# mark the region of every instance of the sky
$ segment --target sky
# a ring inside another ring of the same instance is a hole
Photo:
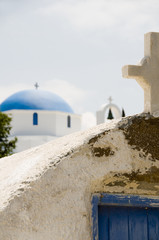
[[[110,95],[113,99],[113,103],[117,104],[120,109],[124,108],[126,115],[131,115],[143,112],[144,101],[143,90],[134,79],[126,79],[122,78],[121,70],[122,66],[129,64],[137,64],[144,56],[144,34],[148,32],[159,32],[159,0],[43,0],[0,0],[0,102],[15,92],[26,89],[33,89],[37,81],[41,89],[51,91],[61,96],[69,103],[76,113],[83,115],[83,125],[87,127],[95,125],[95,114],[105,102],[106,104]]]

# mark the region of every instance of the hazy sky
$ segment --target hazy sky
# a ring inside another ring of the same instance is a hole
[[[62,96],[73,108],[77,113],[96,112],[102,104],[107,102],[108,97],[111,95],[114,100],[113,102],[124,108],[127,115],[131,115],[143,111],[143,91],[134,79],[123,79],[121,75],[121,69],[123,65],[130,64],[136,64],[143,57],[144,41],[144,33],[152,31],[159,31],[159,0],[68,0],[0,0],[0,101],[4,100],[10,94],[23,89],[30,89],[34,87],[35,82],[39,83],[40,89],[49,90]]]

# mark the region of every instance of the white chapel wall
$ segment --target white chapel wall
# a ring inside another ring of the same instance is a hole
[[[82,239],[92,240],[92,210],[91,199],[93,194],[102,193],[147,195],[155,198],[158,194],[158,178],[156,177],[159,171],[159,159],[158,148],[151,144],[158,136],[158,121],[148,114],[145,116],[129,117],[118,123],[113,121],[109,124],[99,125],[87,131],[72,134],[27,151],[16,154],[10,157],[0,159],[0,195],[1,199],[0,204],[0,239],[7,240],[41,240],[45,239],[50,240],[84,240]],[[144,150],[147,145],[145,138],[149,139],[152,148]],[[138,126],[140,131],[134,131]],[[132,145],[128,142],[133,139]],[[148,132],[144,131],[148,128]],[[146,134],[143,139],[143,134]]]
[[[11,114],[12,118],[12,126],[11,135],[20,136],[31,135],[29,136],[36,135],[59,136],[63,136],[79,130],[81,129],[81,118],[79,115],[60,112],[50,111],[45,111],[39,110],[35,111],[31,110],[11,110],[13,111],[8,111],[5,113],[10,114]],[[33,125],[33,116],[34,112],[38,114],[38,125]],[[68,128],[67,123],[67,117],[70,116],[71,118],[71,126],[72,127]]]
[[[6,113],[11,113],[12,119],[12,126],[11,135],[55,135],[55,116],[54,112],[49,111],[35,110],[11,110],[13,111],[9,111]],[[33,125],[33,113],[37,113],[38,115],[38,125]]]
[[[60,112],[56,112],[56,136],[62,136],[73,133],[73,132],[80,131],[81,129],[81,116],[76,114],[72,114]],[[70,124],[71,124],[69,128],[68,125],[68,116],[70,116]]]
[[[38,111],[30,110],[14,110],[10,111],[4,112],[8,114],[12,117],[12,121],[11,124],[12,126],[10,138],[11,140],[15,135],[18,139],[18,140],[16,144],[16,148],[13,152],[18,152],[40,145],[57,138],[80,130],[81,128],[81,116],[76,114],[70,114],[62,112],[36,110]],[[33,125],[33,116],[34,112],[38,114],[38,125]],[[71,119],[71,124],[70,128],[68,127],[67,118],[69,115]]]

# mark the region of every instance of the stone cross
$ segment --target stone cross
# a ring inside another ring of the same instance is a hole
[[[159,33],[157,32],[150,32],[144,35],[144,57],[138,65],[127,65],[122,68],[122,73],[123,77],[128,78],[132,78],[136,79],[140,86],[143,88],[144,92],[144,112],[156,113],[158,112],[159,114]]]

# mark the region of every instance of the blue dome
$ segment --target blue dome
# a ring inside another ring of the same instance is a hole
[[[0,106],[0,109],[3,113],[3,111],[14,110],[44,110],[59,111],[64,112],[73,113],[73,110],[71,108],[62,98],[55,94],[48,91],[45,91],[33,89],[34,90],[26,90],[18,92],[12,95],[2,102]]]

